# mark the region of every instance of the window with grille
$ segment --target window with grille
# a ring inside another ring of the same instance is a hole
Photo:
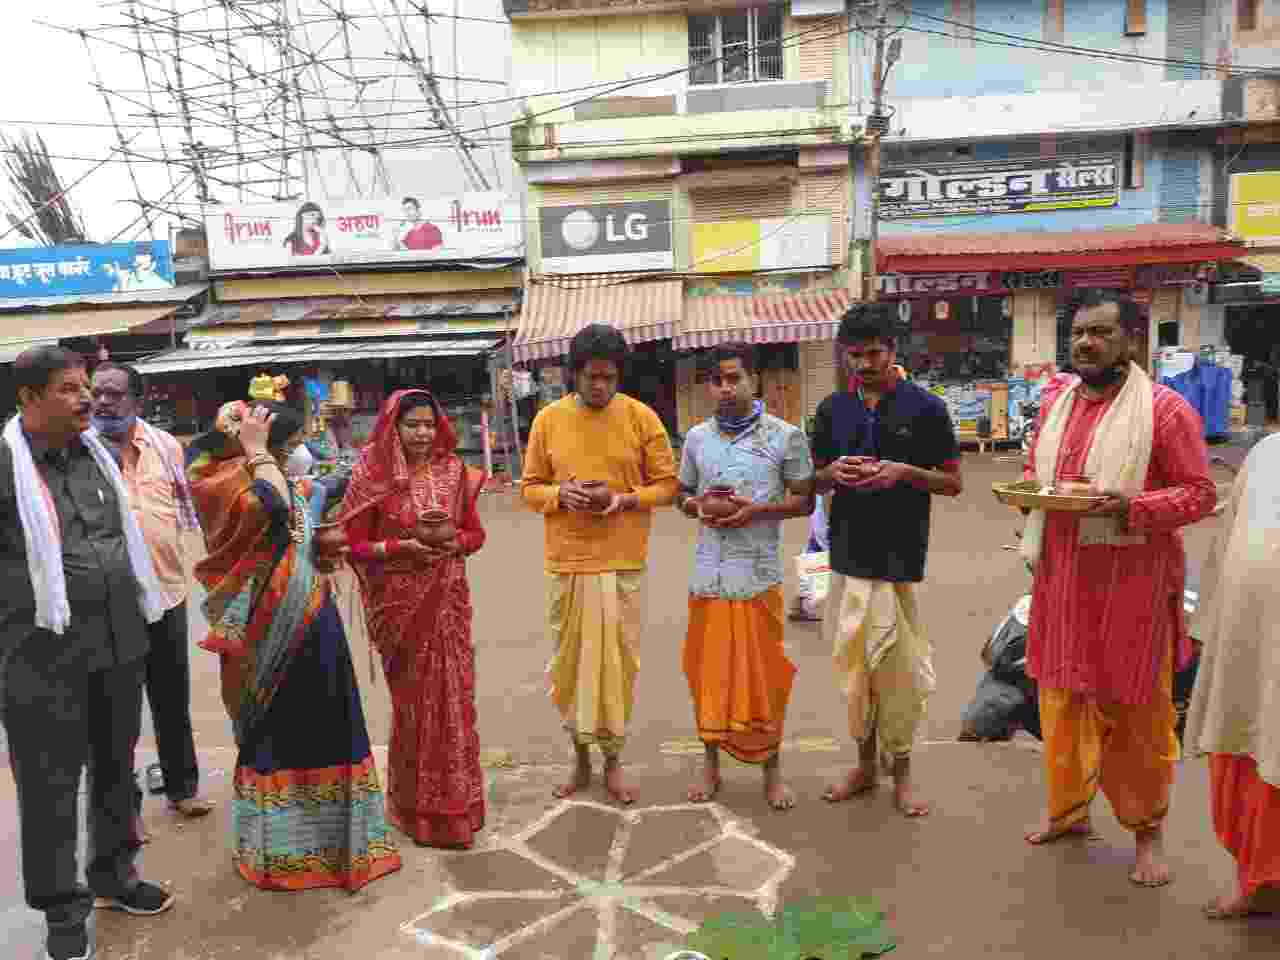
[[[743,83],[783,79],[782,16],[780,9],[771,8],[716,15],[695,15],[689,17],[690,82],[694,84]]]

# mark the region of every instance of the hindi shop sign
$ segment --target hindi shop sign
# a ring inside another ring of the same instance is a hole
[[[21,248],[0,250],[0,299],[27,299],[76,295],[95,295],[138,291],[172,289],[175,285],[170,247],[168,240],[98,245],[91,244]]]
[[[523,258],[524,250],[519,201],[501,192],[479,192],[447,197],[424,193],[377,199],[344,199],[330,203],[311,200],[298,204],[270,204],[220,207],[205,213],[211,271],[222,271],[362,264]]]
[[[1118,201],[1118,160],[1113,156],[1097,155],[1038,159],[886,168],[880,179],[880,219],[886,221],[927,218],[1033,212],[1062,209],[1114,206]]]
[[[918,275],[904,274],[880,275],[879,280],[880,294],[887,298],[945,298],[951,296],[976,296],[1008,292],[1003,285],[1002,273],[997,272],[973,273],[922,274]]]
[[[669,270],[675,268],[671,224],[672,206],[669,200],[541,207],[539,212],[542,262],[542,270],[549,273],[603,272],[640,270]]]

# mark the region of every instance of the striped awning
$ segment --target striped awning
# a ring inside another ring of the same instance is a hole
[[[682,328],[672,343],[677,351],[712,347],[724,342],[743,341],[756,344],[787,343],[834,339],[842,316],[853,302],[852,292],[846,289],[836,288],[831,290],[770,294],[740,295],[693,295],[686,298]]]
[[[681,279],[644,280],[615,276],[530,278],[518,332],[513,346],[515,363],[523,363],[567,354],[572,336],[591,323],[603,322],[619,328],[630,344],[673,338],[681,321],[683,292]]]

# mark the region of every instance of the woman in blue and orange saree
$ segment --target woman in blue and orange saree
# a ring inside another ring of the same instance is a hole
[[[337,886],[353,892],[402,866],[390,832],[346,636],[325,574],[337,564],[333,552],[316,552],[317,520],[323,513],[324,489],[306,480],[288,481],[282,466],[301,435],[302,416],[279,403],[225,404],[215,429],[192,443],[187,474],[205,535],[208,554],[194,569],[208,596],[203,606],[210,630],[199,646],[220,655],[222,698],[232,720],[238,754],[234,778],[234,863],[244,879],[263,889],[288,891]]]

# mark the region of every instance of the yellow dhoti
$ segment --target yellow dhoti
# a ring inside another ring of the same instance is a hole
[[[876,732],[882,753],[899,758],[910,754],[931,693],[936,686],[931,649],[921,629],[914,585],[849,577],[832,573],[826,621],[832,634],[834,665],[838,684],[847,699],[849,732],[859,742]]]
[[[705,743],[720,746],[745,763],[763,763],[778,750],[796,669],[784,652],[784,600],[780,585],[749,599],[741,600],[690,596],[689,621],[683,659],[700,739]]]
[[[597,744],[605,753],[614,754],[621,749],[632,710],[635,680],[639,666],[638,648],[641,625],[643,570],[586,574],[548,574],[548,630],[555,651],[547,670],[551,699],[579,745]]]
[[[1056,833],[1087,818],[1091,801],[1100,787],[1111,803],[1118,822],[1132,831],[1145,831],[1160,825],[1167,814],[1170,794],[1180,750],[1175,730],[1176,712],[1172,698],[1172,658],[1171,654],[1161,672],[1160,684],[1146,705],[1106,704],[1070,690],[1047,688],[1039,690],[1050,829]]]

